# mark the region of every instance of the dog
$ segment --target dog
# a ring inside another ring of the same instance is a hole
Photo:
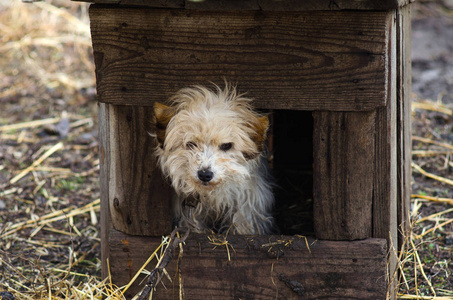
[[[224,90],[215,84],[213,88],[198,86],[183,88],[170,98],[168,106],[157,102],[154,105],[153,125],[157,142],[155,153],[159,165],[163,173],[170,181],[176,193],[173,203],[175,222],[179,227],[187,227],[198,233],[229,233],[246,235],[274,233],[274,222],[271,212],[274,202],[272,189],[273,183],[269,173],[265,154],[265,141],[269,125],[268,116],[260,114],[253,110],[251,104],[252,100],[237,92],[236,88],[225,83]]]

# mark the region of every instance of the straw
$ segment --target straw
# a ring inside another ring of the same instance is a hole
[[[427,177],[438,181],[453,186],[453,180],[442,177],[426,171],[421,168],[421,167],[414,163],[411,163],[413,169],[414,167],[415,171],[416,171],[423,175]]]
[[[10,180],[10,184],[14,184],[15,183],[21,179],[34,169],[54,153],[59,150],[63,148],[63,143],[59,142],[44,153],[39,159],[35,161],[28,167],[20,172],[20,173]]]

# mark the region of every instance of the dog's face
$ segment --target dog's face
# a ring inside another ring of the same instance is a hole
[[[267,116],[261,116],[254,112],[248,104],[250,100],[237,95],[234,89],[217,90],[217,93],[201,87],[182,89],[171,99],[172,105],[166,106],[157,102],[154,107],[154,122],[159,146],[157,152],[161,167],[166,175],[170,177],[173,185],[178,193],[202,195],[215,189],[242,182],[250,176],[249,168],[252,164],[256,164],[259,156],[263,150],[265,138],[269,123]]]

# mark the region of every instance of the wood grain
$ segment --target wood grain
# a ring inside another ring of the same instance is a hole
[[[406,232],[410,229],[410,222],[409,218],[410,210],[411,180],[411,160],[412,162],[411,149],[412,146],[411,139],[412,134],[411,129],[411,9],[408,5],[397,12],[397,39],[398,43],[397,48],[397,125],[398,140],[397,144],[398,186],[398,193],[397,197],[398,209],[398,223],[401,229]],[[398,242],[399,248],[403,243],[403,236],[400,233]]]
[[[396,101],[397,90],[396,89],[396,50],[395,46],[396,42],[396,37],[394,32],[392,32],[391,52],[393,57],[389,62],[389,68],[391,71],[391,79],[389,82],[389,93],[388,106],[377,109],[376,114],[375,166],[373,217],[373,237],[386,238],[389,242],[391,237],[396,244],[397,240],[397,134]]]
[[[163,177],[156,165],[156,160],[153,154],[155,146],[154,140],[149,136],[147,129],[153,109],[148,107],[119,106],[109,105],[110,153],[105,153],[109,156],[110,166],[109,190],[108,192],[110,213],[113,227],[126,233],[137,235],[160,236],[171,232],[172,217],[171,202],[172,190]]]
[[[314,203],[313,214],[315,234],[317,238],[331,240],[348,240],[371,238],[372,226],[373,190],[375,151],[374,153],[375,121],[375,112],[314,112],[313,152],[314,156]]]
[[[101,244],[102,277],[104,278],[109,275],[106,261],[109,256],[109,247],[108,240],[110,232],[112,228],[112,223],[109,206],[109,193],[110,163],[110,149],[109,104],[101,103],[100,102],[98,110],[99,124],[100,170],[100,188],[101,208],[100,212]]]
[[[386,105],[388,76],[387,61],[387,32],[391,19],[388,12],[250,12],[213,12],[161,9],[106,8],[95,5],[90,8],[90,14],[99,101],[113,104],[149,106],[155,101],[164,101],[180,88],[195,84],[208,84],[212,81],[222,85],[224,79],[237,83],[240,91],[255,99],[255,105],[260,108],[311,110],[352,111],[370,110]]]
[[[228,260],[227,252],[224,246],[215,247],[204,235],[191,234],[183,247],[183,256],[180,263],[184,292],[184,299],[385,299],[386,283],[386,241],[382,239],[370,239],[350,242],[336,241],[314,241],[309,239],[310,251],[308,249],[304,239],[294,236],[229,236],[231,261]],[[123,285],[127,283],[160,242],[159,238],[136,237],[113,231],[110,238],[111,256],[110,260],[114,284]],[[167,290],[160,284],[153,295],[153,299],[178,299],[179,283],[176,273],[176,262],[174,261],[166,268],[174,283],[164,279]],[[126,296],[129,300],[135,291],[139,290],[140,286],[135,285]]]
[[[359,1],[345,0],[306,0],[302,1],[298,0],[206,0],[202,1],[186,0],[93,0],[74,0],[72,1],[93,2],[99,4],[106,4],[126,6],[136,6],[160,8],[180,8],[200,10],[251,10],[274,11],[290,11],[337,10],[387,10],[396,9],[405,5],[409,4],[410,0],[363,0]]]
[[[370,0],[355,1],[347,0],[337,0],[333,1],[329,0],[306,0],[302,1],[298,0],[286,0],[282,1],[276,0],[258,0],[260,8],[263,10],[280,11],[295,11],[318,10],[388,10],[395,9],[405,4],[410,0],[404,0],[400,1],[396,0],[378,0],[380,1]]]
[[[398,157],[397,106],[397,83],[399,74],[397,70],[397,51],[399,42],[397,38],[396,27],[396,23],[392,23],[389,33],[389,59],[388,63],[389,75],[388,87],[389,93],[386,107],[378,108],[376,114],[375,169],[375,173],[373,197],[373,237],[387,239],[389,248],[398,249],[398,242],[399,238],[398,231]],[[397,266],[397,258],[394,251],[389,251],[388,266],[389,274],[394,274]],[[389,299],[396,299],[396,279],[389,286]],[[396,21],[396,10],[394,18]]]

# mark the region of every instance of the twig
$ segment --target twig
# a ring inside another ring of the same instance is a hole
[[[63,143],[59,142],[51,148],[44,153],[39,159],[34,162],[30,166],[23,170],[16,176],[10,180],[10,184],[14,184],[26,175],[31,171],[33,170],[45,160],[55,152],[63,148]]]
[[[453,199],[447,198],[441,198],[429,196],[422,195],[416,194],[411,195],[412,198],[418,198],[430,201],[437,202],[443,202],[447,203],[451,205],[453,205]]]
[[[412,156],[416,156],[423,157],[433,156],[446,155],[453,154],[453,151],[443,151],[425,150],[416,150],[411,152]]]
[[[410,240],[411,244],[414,250],[414,254],[418,263],[421,272],[424,278],[428,284],[432,292],[434,297],[436,297],[436,293],[433,287],[431,282],[424,271],[423,265],[416,249],[416,247],[412,239]]]
[[[158,251],[162,248],[163,244],[164,243],[161,243],[150,256],[148,259],[136,273],[134,276],[127,285],[121,291],[124,295],[125,293],[135,281],[145,268],[157,254]]]
[[[443,143],[435,141],[431,139],[416,136],[412,136],[412,140],[415,141],[437,145],[448,149],[452,149],[453,151],[453,145],[447,143]]]
[[[435,218],[444,214],[446,214],[453,211],[453,208],[450,209],[446,210],[445,210],[438,213],[433,214],[429,216],[422,218],[418,220],[417,219],[417,223],[420,223]]]
[[[453,300],[453,297],[448,296],[442,297],[444,296],[437,296],[434,298],[431,296],[412,295],[411,295],[400,295],[399,294],[398,299],[405,299],[422,300],[434,300],[432,299],[439,300]]]
[[[301,238],[302,238],[306,241],[305,242],[307,249],[311,255],[311,250],[309,245],[308,240],[306,236],[298,235],[295,236]]]
[[[50,118],[48,119],[38,120],[20,123],[0,126],[0,132],[5,131],[10,131],[19,129],[36,127],[44,125],[52,124],[57,123],[62,119],[60,118]]]
[[[211,244],[215,246],[214,249],[218,248],[216,247],[219,246],[225,246],[227,253],[228,261],[231,261],[231,255],[230,257],[229,247],[231,247],[233,251],[235,251],[232,245],[228,243],[227,237],[229,232],[232,227],[231,225],[226,232],[225,235],[220,237],[215,235],[208,236],[210,243]]]
[[[444,105],[435,103],[435,102],[430,101],[428,102],[412,102],[412,106],[411,104],[413,110],[418,109],[428,110],[438,112],[451,116],[453,115],[453,110],[446,107]]]
[[[426,231],[419,235],[414,236],[414,239],[419,239],[428,234],[448,224],[453,222],[453,219],[450,219]]]
[[[57,221],[69,218],[86,213],[90,213],[92,209],[99,210],[100,198],[90,203],[79,209],[74,209],[74,207],[71,207],[54,212],[34,220],[30,220],[14,224],[10,227],[8,231],[0,235],[0,238],[3,238],[13,233],[29,227],[46,225],[47,224]],[[66,212],[71,211],[70,214]]]
[[[443,183],[453,186],[453,180],[448,179],[434,174],[428,172],[424,170],[419,166],[416,164],[412,162],[412,166],[416,171],[429,178],[434,179]]]
[[[184,243],[190,232],[189,228],[181,239],[176,234],[180,228],[176,228],[171,234],[169,243],[160,262],[156,268],[151,271],[150,276],[146,285],[139,297],[139,300],[145,300],[153,289],[155,288],[160,281],[162,277],[164,269],[173,258],[174,252],[176,248],[179,244]]]

